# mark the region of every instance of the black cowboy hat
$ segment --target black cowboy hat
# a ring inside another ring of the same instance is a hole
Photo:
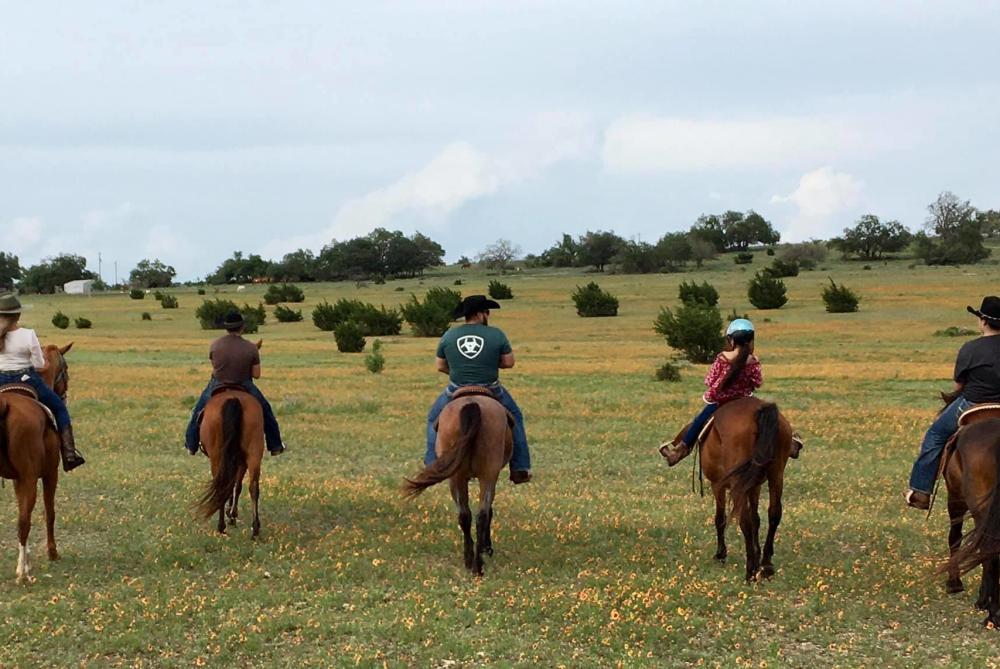
[[[462,301],[456,308],[453,313],[453,318],[457,319],[462,317],[467,318],[475,314],[493,309],[499,309],[501,304],[489,299],[483,295],[470,295],[462,300]]]
[[[1000,297],[994,296],[988,296],[983,298],[981,306],[979,310],[975,309],[971,306],[967,306],[967,311],[972,314],[980,318],[996,323],[1000,323]]]
[[[245,325],[244,320],[240,312],[236,311],[229,311],[223,318],[222,324],[225,330],[229,332],[237,331]]]

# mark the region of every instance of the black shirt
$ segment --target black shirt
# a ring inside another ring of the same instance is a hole
[[[963,396],[971,403],[1000,402],[1000,335],[979,337],[963,345],[957,356],[954,377],[955,381],[964,385]]]

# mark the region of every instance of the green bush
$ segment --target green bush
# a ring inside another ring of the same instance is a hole
[[[284,302],[299,303],[305,300],[304,292],[297,286],[293,284],[284,284],[280,285],[274,284],[270,284],[264,295],[264,300],[267,305],[275,305]]]
[[[152,317],[150,313],[148,312],[142,312],[141,316],[141,320],[146,321],[151,321]]]
[[[738,314],[734,306],[730,313],[726,315],[727,322],[731,322],[738,319],[745,319],[749,320],[749,315],[745,314]]]
[[[734,260],[735,264],[748,264],[752,263],[754,255],[748,252],[741,252],[734,255]]]
[[[680,369],[678,366],[670,362],[666,362],[656,370],[655,375],[656,380],[670,382],[678,382],[682,380]]]
[[[447,331],[453,319],[454,307],[448,308],[440,303],[433,300],[429,292],[422,304],[413,294],[408,302],[401,307],[403,317],[411,327],[414,334],[421,337],[439,337]]]
[[[858,308],[860,297],[850,289],[843,284],[837,285],[830,277],[830,286],[824,288],[822,292],[822,299],[826,306],[826,311],[832,313],[845,313],[856,312]]]
[[[92,328],[92,321],[84,317],[78,317],[74,319],[75,328],[80,329],[88,329]]]
[[[274,313],[275,317],[278,322],[298,322],[303,320],[303,316],[301,310],[294,310],[288,307],[279,305],[275,308]]]
[[[719,295],[716,289],[706,281],[699,285],[693,281],[689,283],[685,281],[679,285],[679,297],[682,302],[686,304],[693,303],[699,303],[709,306],[717,306]]]
[[[456,279],[453,283],[453,285],[458,286],[464,285],[462,279]]]
[[[384,336],[399,335],[402,325],[402,317],[397,310],[380,307],[354,299],[342,298],[332,305],[325,301],[317,306],[313,311],[312,318],[315,326],[324,331],[334,331],[339,324],[349,321],[353,321],[361,326],[365,336]]]
[[[173,295],[169,294],[164,294],[160,300],[161,306],[164,309],[175,309],[179,307],[179,303],[177,297]]]
[[[202,329],[223,329],[223,320],[226,314],[232,311],[238,311],[237,305],[231,300],[221,299],[208,300],[204,301],[195,311],[195,316],[199,321]]]
[[[962,328],[954,326],[951,326],[945,329],[936,331],[933,336],[946,337],[967,337],[976,336],[980,334],[978,331],[966,328]]]
[[[334,337],[336,341],[337,347],[340,352],[354,353],[358,353],[362,352],[365,346],[365,339],[363,334],[361,325],[353,321],[346,321],[338,325],[334,331]]]
[[[197,290],[197,294],[200,295],[204,295],[206,294],[206,290],[203,288],[198,288]]]
[[[139,288],[132,288],[129,292],[130,299],[139,300],[143,300],[146,294],[144,290]]]
[[[775,278],[793,277],[798,275],[800,269],[797,261],[791,260],[775,259],[770,267],[762,271],[768,275]]]
[[[775,254],[775,249],[772,247],[768,247],[766,251],[766,255],[770,256],[774,256]]]
[[[458,307],[461,304],[462,298],[461,292],[442,287],[432,287],[427,292],[425,296],[425,302],[431,302],[448,311],[450,316]]]
[[[247,323],[247,332],[257,332],[256,326],[253,330],[249,329],[250,321],[254,321],[258,326],[266,323],[267,313],[262,302],[259,302],[257,306],[253,307],[245,302],[241,311],[244,319]]]
[[[781,279],[770,276],[764,271],[756,272],[754,278],[748,283],[748,297],[752,305],[759,309],[777,309],[787,303],[786,290],[785,284]]]
[[[57,311],[53,316],[51,321],[53,325],[57,328],[62,329],[67,329],[70,323],[70,318],[61,311]]]
[[[597,283],[591,282],[582,288],[578,286],[572,295],[579,317],[608,317],[617,316],[619,302],[617,298],[600,288]]]
[[[697,303],[685,303],[674,312],[668,308],[663,308],[654,323],[654,330],[666,338],[668,345],[684,353],[685,357],[693,363],[707,363],[712,362],[725,343],[722,333],[722,318],[718,307]]]
[[[508,285],[495,280],[491,280],[488,285],[488,291],[489,297],[496,300],[513,299],[513,294],[511,289]]]
[[[369,352],[365,357],[365,366],[369,372],[376,374],[380,373],[384,370],[385,364],[385,358],[382,352],[383,344],[379,339],[375,339],[373,342]]]
[[[156,301],[160,301],[163,299],[164,295],[161,291],[157,290],[158,291],[154,291],[154,298]]]

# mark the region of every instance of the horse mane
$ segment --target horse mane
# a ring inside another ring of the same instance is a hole
[[[955,389],[954,391],[948,392],[943,391],[939,393],[940,397],[944,404],[944,405],[938,412],[939,415],[951,404],[960,397],[962,396],[962,389]]]

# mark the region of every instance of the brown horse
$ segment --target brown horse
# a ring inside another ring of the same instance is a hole
[[[782,518],[782,499],[784,471],[788,459],[795,449],[792,428],[773,403],[767,403],[755,398],[745,398],[723,404],[715,413],[714,420],[701,448],[701,466],[711,485],[716,504],[715,523],[717,534],[717,551],[714,557],[721,562],[726,560],[728,552],[725,540],[725,532],[729,517],[726,511],[726,496],[728,490],[732,500],[732,518],[738,518],[746,546],[746,578],[748,582],[759,576],[769,578],[774,575],[773,558],[775,534]],[[768,530],[762,556],[759,540],[760,520],[758,506],[761,487],[766,480],[769,489]]]
[[[18,583],[30,578],[30,565],[27,544],[31,526],[31,516],[36,502],[38,479],[42,480],[46,522],[48,559],[56,561],[59,557],[54,536],[55,516],[55,500],[60,458],[60,438],[41,404],[30,397],[14,392],[2,392],[0,396],[0,477],[13,480],[18,506],[18,533],[19,549],[16,573]],[[43,348],[49,365],[42,378],[64,398],[67,392],[69,375],[64,355],[72,347],[72,343],[62,348],[50,345]]]
[[[260,404],[254,397],[241,389],[222,388],[206,404],[200,428],[200,440],[210,460],[212,477],[198,503],[199,510],[207,518],[218,512],[218,532],[225,533],[227,515],[231,524],[236,522],[238,515],[238,503],[244,478],[248,473],[253,515],[252,535],[255,539],[260,533],[259,504],[259,488],[261,465],[264,449],[263,414]]]
[[[492,556],[491,524],[493,516],[492,508],[498,476],[511,458],[513,444],[511,419],[502,405],[487,394],[462,395],[460,390],[441,413],[438,421],[435,462],[421,471],[412,479],[405,479],[404,496],[414,497],[427,488],[445,480],[449,480],[451,493],[459,512],[458,519],[464,538],[464,566],[480,577],[483,573],[483,553]],[[468,483],[473,477],[479,480],[479,507],[476,522],[477,536],[475,546],[471,534],[472,513],[470,509]]]
[[[1000,494],[997,489],[1000,478],[1000,410],[977,410],[968,415],[956,438],[955,449],[946,462],[944,476],[948,493],[948,510],[951,521],[949,537],[950,558],[942,570],[947,572],[949,577],[946,588],[950,594],[964,590],[960,576],[982,564],[983,570],[982,580],[976,607],[989,613],[983,625],[1000,628]],[[970,511],[975,523],[975,529],[963,538],[962,529],[964,517]]]

